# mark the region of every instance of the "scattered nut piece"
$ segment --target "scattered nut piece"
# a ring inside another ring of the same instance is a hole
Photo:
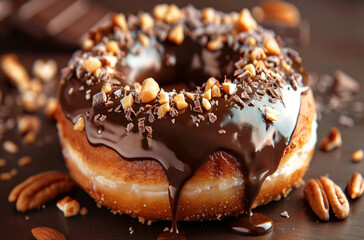
[[[109,83],[107,83],[103,85],[101,91],[102,91],[106,94],[110,93],[112,90],[112,85]]]
[[[202,98],[202,104],[207,111],[211,109],[211,103],[206,98]]]
[[[149,30],[154,27],[154,19],[147,13],[143,13],[142,15],[141,13],[140,19],[140,23],[141,27],[144,32]]]
[[[321,148],[325,151],[330,151],[342,145],[342,140],[340,131],[337,128],[333,127],[330,131],[329,136],[325,137],[321,142]]]
[[[251,77],[255,77],[256,75],[256,70],[253,64],[248,64],[244,66],[243,70],[245,71],[249,71],[249,72],[251,76]]]
[[[253,37],[249,37],[247,40],[248,45],[250,46],[254,46],[256,43],[256,39]]]
[[[24,143],[28,145],[31,144],[33,144],[34,143],[36,139],[36,135],[35,131],[31,131],[27,133],[26,134],[23,139]]]
[[[352,161],[357,163],[362,161],[364,157],[364,153],[362,149],[355,151],[352,155]]]
[[[364,190],[364,180],[361,174],[357,172],[355,172],[350,180],[348,181],[347,186],[347,192],[351,199],[355,199],[359,197],[363,194]]]
[[[280,49],[280,48],[276,40],[272,37],[268,39],[265,44],[265,49],[266,49],[268,54],[271,55],[275,55],[279,56],[281,52]]]
[[[120,102],[124,110],[128,108],[133,106],[134,102],[134,98],[133,98],[132,94],[130,94],[126,96],[121,100],[120,101]]]
[[[236,90],[236,84],[232,83],[222,83],[222,87],[225,93],[230,94],[228,95],[232,95]]]
[[[6,140],[3,144],[3,149],[7,152],[11,154],[14,154],[18,152],[18,146],[13,142],[9,140]]]
[[[21,91],[28,89],[30,81],[30,78],[25,68],[19,61],[16,55],[14,54],[6,54],[1,57],[0,61],[0,65],[2,70],[3,71],[5,76]]]
[[[159,100],[159,104],[164,104],[169,102],[169,97],[168,93],[163,90],[160,92]]]
[[[41,60],[39,59],[34,62],[32,70],[34,76],[40,79],[45,82],[49,82],[49,81],[54,79],[57,73],[57,64],[55,60],[46,60],[48,61]]]
[[[89,59],[84,60],[83,65],[83,66],[86,70],[88,72],[92,74],[96,72],[96,70],[100,69],[102,65],[99,59],[98,59],[94,57],[90,57]]]
[[[69,217],[74,216],[78,214],[80,210],[80,205],[78,201],[71,198],[72,197],[67,196],[57,202],[57,205],[58,209],[62,211],[65,217]]]
[[[181,110],[187,107],[188,105],[186,101],[185,100],[184,94],[182,93],[178,94],[174,97],[174,102],[175,102],[178,109],[179,110]]]
[[[35,175],[28,178],[24,181],[16,186],[9,195],[8,200],[10,202],[16,202],[16,207],[19,212],[24,212],[33,209],[42,205],[53,199],[57,196],[63,193],[71,191],[75,187],[75,183],[68,174],[60,172],[55,172],[51,171]]]
[[[17,128],[19,133],[23,135],[31,131],[38,131],[40,128],[40,120],[38,116],[34,115],[22,115],[17,118]]]
[[[306,199],[308,202],[312,210],[320,219],[324,221],[328,221],[329,219],[329,203],[325,192],[320,181],[317,179],[310,179],[308,183],[306,185],[304,191]]]
[[[80,116],[74,125],[74,130],[79,131],[83,131],[85,128],[85,120],[83,116]]]
[[[326,177],[321,177],[320,180],[321,183],[327,196],[330,206],[336,217],[336,218],[340,219],[344,219],[348,216],[350,209],[348,201],[345,195],[340,187],[335,184],[332,180]]]
[[[276,0],[272,0],[274,1],[264,1],[260,4],[259,8],[261,9],[263,15],[261,21],[269,21],[277,23],[283,25],[291,27],[294,27],[298,25],[301,19],[300,18],[300,14],[298,9],[292,4],[288,2],[284,1]],[[253,13],[255,17],[256,10],[253,10]]]
[[[209,7],[210,8],[206,8],[202,10],[202,16],[204,20],[206,23],[210,23],[214,22],[215,18],[215,10],[213,8]]]
[[[49,98],[46,105],[45,110],[45,115],[50,119],[54,119],[55,117],[56,112],[58,105],[58,100],[55,98]]]
[[[263,49],[264,48],[259,47],[255,47],[257,48],[254,48],[250,55],[251,59],[254,60],[262,59],[262,60],[266,59],[266,55]],[[262,62],[263,64],[261,65],[265,66],[263,62]],[[258,64],[256,64],[256,67],[258,67]]]
[[[194,100],[195,96],[195,95],[189,92],[186,92],[184,93],[187,97],[188,98],[191,100]]]
[[[143,81],[141,91],[139,95],[139,99],[140,99],[142,103],[148,103],[154,100],[157,96],[160,90],[158,83],[152,78],[148,78]]]
[[[63,234],[56,230],[52,228],[46,227],[36,227],[31,230],[33,237],[37,240],[66,240],[66,238]]]
[[[88,212],[87,208],[84,206],[80,209],[80,214],[83,216],[87,214]]]
[[[220,89],[221,88],[216,85],[214,85],[211,89],[211,93],[213,98],[217,97],[217,98],[222,96]]]
[[[280,115],[279,111],[276,110],[272,108],[268,107],[266,107],[265,110],[265,114],[266,118],[272,121],[276,121],[279,117]]]
[[[162,118],[163,117],[167,114],[166,113],[170,111],[170,107],[169,103],[166,103],[162,105],[158,108],[158,113],[157,111],[158,116]]]
[[[142,33],[139,33],[138,36],[140,43],[144,46],[148,46],[150,44],[150,40],[148,36]]]
[[[0,181],[9,181],[12,177],[11,173],[9,172],[2,172],[4,173],[0,173]]]
[[[284,211],[280,213],[280,216],[287,218],[289,218],[289,215],[287,211]]]
[[[257,28],[257,24],[255,20],[252,16],[250,12],[247,8],[244,8],[240,13],[239,18],[237,24],[237,29],[240,31],[248,31],[252,29],[256,29]]]
[[[112,23],[117,26],[121,28],[122,30],[126,31],[128,30],[128,26],[127,24],[125,15],[120,13],[121,14],[114,14],[112,18]]]
[[[31,157],[27,156],[23,156],[25,157],[21,157],[18,161],[18,165],[21,166],[25,166],[30,164],[32,160]]]
[[[220,35],[218,36],[212,40],[207,43],[207,47],[210,51],[214,51],[222,49],[224,46],[225,37],[222,35]]]
[[[120,52],[120,49],[118,43],[115,41],[110,41],[106,43],[106,50],[109,52],[114,54],[118,52],[119,50]]]
[[[184,30],[182,25],[180,24],[176,26],[169,32],[168,39],[178,45],[182,44],[182,43],[184,39]]]

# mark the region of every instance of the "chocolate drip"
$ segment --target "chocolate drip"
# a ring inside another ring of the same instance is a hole
[[[251,208],[265,178],[275,172],[286,147],[295,128],[300,107],[301,94],[306,88],[300,85],[294,89],[287,83],[280,88],[281,100],[273,101],[268,93],[257,95],[258,89],[247,91],[242,88],[237,89],[236,96],[250,95],[249,104],[237,104],[235,96],[228,96],[217,99],[219,104],[213,104],[211,111],[199,113],[202,117],[198,118],[195,109],[185,108],[176,115],[150,121],[149,114],[141,103],[135,102],[131,112],[117,111],[121,97],[115,90],[109,97],[109,104],[92,106],[92,101],[80,92],[69,94],[70,89],[81,89],[92,96],[100,92],[104,82],[93,80],[90,85],[89,76],[85,75],[80,79],[73,77],[61,84],[59,98],[65,114],[74,124],[81,115],[86,119],[86,134],[90,143],[96,146],[101,144],[112,148],[124,158],[131,161],[153,159],[162,165],[169,181],[168,193],[172,217],[171,233],[162,233],[159,239],[175,239],[178,234],[177,219],[180,194],[184,185],[207,160],[215,152],[225,152],[238,160],[243,171],[245,191],[244,216],[232,225],[233,230],[246,234],[261,234],[272,228],[272,222],[266,217],[252,213]],[[209,76],[234,78],[234,70],[233,63],[239,60],[240,53],[225,46],[222,50],[212,52],[187,37],[180,47],[168,42],[161,44],[152,37],[150,47],[145,47],[136,42],[128,51],[124,60],[118,63],[117,69],[124,77],[117,80],[123,85],[141,81],[147,77],[154,77],[162,87],[170,88],[177,87],[176,83],[182,83],[190,89],[202,84]],[[266,119],[263,110],[269,106],[280,113],[280,117],[274,122]],[[214,121],[209,121],[209,112],[214,113]],[[142,133],[145,127],[151,127],[148,134]],[[150,103],[152,107],[157,104],[157,99]],[[297,71],[301,72],[300,64],[296,64]],[[193,101],[186,99],[190,105],[194,105]],[[101,122],[99,116],[107,116]]]

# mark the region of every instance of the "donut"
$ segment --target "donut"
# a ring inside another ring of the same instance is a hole
[[[309,82],[299,54],[288,46],[273,32],[258,25],[246,8],[239,12],[225,13],[209,8],[200,10],[190,6],[180,8],[175,5],[156,5],[151,13],[141,12],[136,15],[115,14],[107,25],[90,32],[81,50],[75,52],[68,64],[63,70],[58,92],[59,106],[56,116],[59,135],[66,164],[77,183],[98,203],[109,208],[115,213],[126,214],[144,220],[172,220],[174,230],[176,221],[214,220],[243,213],[251,216],[253,208],[284,197],[295,187],[301,186],[303,176],[310,163],[316,141],[316,112],[312,92],[309,87]]]

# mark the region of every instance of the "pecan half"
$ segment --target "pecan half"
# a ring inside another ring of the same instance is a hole
[[[355,172],[350,180],[348,181],[347,186],[347,192],[351,199],[354,199],[359,197],[363,194],[364,190],[364,180],[361,174],[356,172]]]
[[[46,227],[36,227],[31,230],[33,237],[38,240],[66,240],[66,238],[63,234],[56,230],[52,228]]]
[[[19,212],[24,212],[35,208],[40,206],[45,203],[53,199],[60,194],[71,191],[75,187],[75,183],[68,174],[60,172],[52,172],[47,172],[38,174],[30,177],[15,187],[10,193],[8,198],[9,202],[16,202],[16,207]]]
[[[344,219],[348,216],[350,209],[348,201],[345,195],[340,187],[336,185],[333,181],[326,177],[322,177],[321,176],[320,181],[324,189],[328,199],[330,206],[336,217],[336,218],[340,219]]]
[[[329,203],[325,192],[320,181],[316,179],[311,179],[307,184],[304,190],[305,196],[310,206],[313,211],[320,219],[324,221],[328,221],[329,219]]]

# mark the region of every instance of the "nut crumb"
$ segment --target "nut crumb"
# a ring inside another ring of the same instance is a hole
[[[280,216],[285,218],[289,218],[289,215],[287,211],[284,211],[280,213]]]
[[[88,212],[87,208],[84,206],[80,209],[80,214],[83,216],[87,214]]]
[[[14,154],[18,152],[18,146],[13,142],[9,140],[8,140],[4,142],[3,145],[3,149],[7,152],[11,154]]]
[[[4,159],[0,159],[0,167],[4,167],[6,164],[6,160]]]
[[[276,110],[272,108],[268,107],[265,110],[265,114],[266,118],[272,121],[274,121],[278,120],[278,119],[280,115],[279,111]]]
[[[134,233],[134,231],[132,227],[129,227],[129,233],[132,234]]]
[[[321,142],[321,146],[322,150],[326,151],[330,151],[341,146],[342,144],[342,140],[340,131],[337,128],[333,127],[330,131],[329,136],[325,137]]]
[[[18,165],[21,166],[25,166],[30,164],[32,160],[31,157],[27,156],[23,156],[25,157],[21,157],[18,161]]]
[[[356,163],[358,163],[362,161],[364,157],[364,153],[362,149],[360,149],[356,151],[352,154],[352,161]]]
[[[78,214],[80,210],[80,205],[78,201],[71,198],[72,197],[67,196],[57,202],[57,206],[59,210],[61,210],[64,214],[65,217],[69,217],[74,216]]]
[[[85,120],[83,116],[80,116],[77,121],[74,125],[74,130],[79,131],[83,131],[85,128]]]

